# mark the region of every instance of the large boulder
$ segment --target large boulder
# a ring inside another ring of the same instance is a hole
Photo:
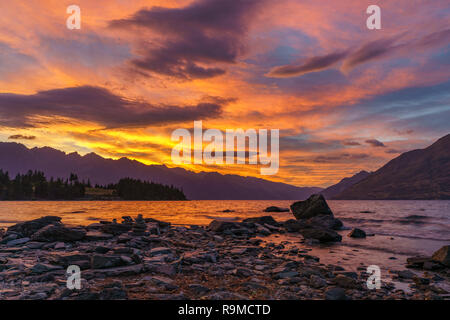
[[[296,219],[307,219],[312,218],[319,215],[329,215],[334,216],[326,201],[322,194],[316,194],[311,196],[307,200],[303,201],[298,201],[294,203],[290,206],[292,212]]]
[[[282,223],[283,227],[289,232],[298,232],[302,229],[307,228],[306,223],[304,220],[300,220],[290,219]]]
[[[313,227],[317,227],[326,229],[339,230],[342,228],[343,224],[340,220],[335,218],[331,215],[319,215],[309,219],[306,221],[306,225]]]
[[[82,240],[86,236],[86,231],[80,228],[69,228],[63,225],[49,225],[42,228],[36,232],[32,235],[31,239],[35,241],[46,242],[60,241],[67,242]]]
[[[56,216],[46,216],[38,219],[33,220],[19,223],[9,227],[8,229],[8,233],[14,232],[19,233],[25,237],[29,237],[39,230],[46,226],[51,225],[57,225],[61,224],[61,218]]]
[[[448,245],[446,245],[441,248],[432,255],[432,260],[435,261],[436,261],[448,267],[450,267],[450,246]]]
[[[343,239],[342,238],[338,233],[330,229],[310,228],[305,228],[307,229],[302,229],[298,232],[302,234],[304,238],[309,239],[314,239],[318,240],[323,243],[330,242],[339,242]]]

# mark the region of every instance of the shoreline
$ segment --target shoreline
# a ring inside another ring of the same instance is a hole
[[[58,217],[37,223],[28,221],[17,225],[6,235],[19,234],[17,238],[5,242],[3,236],[0,246],[0,299],[155,299],[159,300],[186,299],[261,299],[265,300],[310,299],[449,299],[448,293],[440,285],[450,283],[448,268],[424,273],[403,268],[391,274],[392,278],[382,278],[382,289],[371,290],[367,288],[367,265],[358,265],[355,271],[335,263],[322,263],[314,253],[322,246],[294,232],[289,232],[284,225],[266,217],[258,217],[248,222],[235,222],[217,221],[207,226],[180,227],[150,218],[136,218],[124,217],[122,224],[109,221],[76,227],[63,225]],[[80,290],[71,290],[66,287],[67,278],[66,269],[69,265],[80,265],[82,280]],[[337,250],[342,246],[330,244],[326,246],[330,251]],[[285,236],[294,236],[297,241],[284,240]],[[396,288],[396,282],[404,284],[404,290]],[[281,243],[272,242],[272,237],[280,237]],[[357,255],[353,248],[349,248],[349,253]],[[51,228],[52,232],[45,232],[41,229]]]

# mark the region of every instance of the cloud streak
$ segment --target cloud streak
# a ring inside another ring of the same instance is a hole
[[[416,40],[402,43],[397,42],[406,35],[403,34],[375,40],[366,43],[356,49],[348,49],[344,51],[337,51],[325,55],[312,57],[308,58],[299,64],[291,64],[272,68],[266,75],[267,77],[282,78],[295,77],[314,72],[326,70],[333,67],[342,62],[342,69],[346,71],[350,70],[362,64],[379,59],[404,49],[411,50],[444,44],[450,40],[450,29],[447,29],[431,33]]]
[[[159,125],[219,117],[222,112],[222,108],[229,100],[217,98],[212,98],[194,105],[181,106],[171,105],[160,105],[156,106],[144,101],[132,100],[116,95],[104,88],[88,86],[73,87],[43,91],[30,95],[25,95],[5,93],[0,93],[0,125],[8,127],[34,127],[33,117],[40,116],[50,117],[55,116],[64,117],[93,122],[108,128],[133,127],[144,127],[152,125]]]

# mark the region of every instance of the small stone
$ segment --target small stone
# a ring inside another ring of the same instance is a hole
[[[366,238],[366,234],[365,231],[362,230],[357,228],[353,228],[351,232],[347,235],[348,237],[357,238]]]
[[[26,237],[27,238],[21,238],[9,241],[5,244],[8,246],[13,247],[15,246],[24,244],[30,241],[30,238]]]
[[[444,246],[434,253],[433,253],[432,257],[433,261],[436,261],[448,267],[450,267],[450,246],[448,245],[446,246]]]
[[[347,300],[348,298],[345,293],[345,290],[342,288],[337,287],[333,287],[326,290],[325,295],[325,299],[328,300]]]

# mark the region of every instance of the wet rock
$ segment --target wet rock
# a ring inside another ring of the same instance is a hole
[[[19,223],[8,228],[7,233],[14,232],[20,233],[22,236],[29,237],[39,230],[46,226],[51,225],[57,225],[61,223],[61,218],[56,216],[47,216],[37,219],[20,223]]]
[[[185,252],[182,257],[183,263],[194,264],[198,264],[207,262],[216,263],[217,261],[217,254],[213,251],[196,250],[189,252]]]
[[[415,276],[416,275],[412,272],[408,270],[403,270],[401,271],[400,271],[396,274],[400,277],[398,278],[407,279],[413,279]]]
[[[69,228],[62,225],[49,225],[40,229],[32,235],[31,239],[35,241],[47,242],[60,241],[64,241],[68,242],[81,240],[86,236],[86,231],[80,228]]]
[[[238,277],[249,277],[253,275],[253,273],[250,269],[241,267],[237,268],[232,271],[232,274]]]
[[[324,279],[316,275],[311,275],[309,283],[313,288],[321,288],[327,286],[327,281]]]
[[[446,266],[446,267],[450,267],[450,246],[448,245],[446,246],[444,246],[434,253],[433,252],[432,259],[434,261],[436,261]]]
[[[96,254],[92,256],[91,261],[91,267],[94,269],[100,269],[116,267],[121,266],[122,266],[128,263],[121,258],[121,256],[111,255],[100,255]]]
[[[203,295],[211,291],[210,289],[202,285],[198,284],[190,284],[187,288],[195,294],[198,295]]]
[[[334,283],[338,286],[343,288],[347,288],[352,289],[356,288],[358,284],[356,280],[350,277],[348,277],[342,274],[338,274],[333,280]]]
[[[139,214],[135,220],[132,227],[132,231],[133,235],[144,235],[147,227],[142,215],[143,214]]]
[[[299,201],[292,204],[290,208],[292,212],[296,219],[308,219],[314,217],[318,215],[333,215],[333,214],[326,201],[324,197],[320,194],[311,195],[307,200],[303,201]]]
[[[288,272],[283,272],[275,274],[274,279],[287,279],[291,278],[296,277],[300,274],[299,273],[295,271],[286,271]]]
[[[328,289],[325,291],[325,299],[328,300],[347,300],[348,298],[345,293],[345,291],[343,288],[337,287],[333,287]]]
[[[74,252],[69,252],[53,253],[48,255],[47,258],[48,259],[50,263],[62,266],[66,268],[70,265],[76,265],[80,266],[81,269],[88,268],[90,267],[90,256],[87,254],[81,253],[76,251]]]
[[[407,263],[406,267],[411,268],[419,268],[419,269],[423,268],[424,263],[429,262],[431,262],[431,258],[430,257],[420,256],[415,256],[417,257],[413,257],[407,258]]]
[[[256,223],[262,225],[266,224],[274,226],[278,226],[280,224],[271,216],[261,216],[263,217],[258,217],[248,218],[242,221],[245,223]]]
[[[94,252],[102,254],[108,253],[106,252],[110,251],[110,248],[103,246],[97,246],[94,248]]]
[[[118,287],[113,287],[111,288],[105,288],[100,291],[99,295],[99,299],[102,300],[124,300],[128,298],[127,292],[122,288]]]
[[[163,287],[167,290],[176,290],[178,287],[175,285],[173,280],[169,278],[161,276],[152,276],[150,277],[148,276],[143,278],[143,280],[148,281],[153,284],[158,286]]]
[[[33,274],[40,274],[48,272],[57,270],[61,270],[64,269],[60,266],[47,264],[41,263],[39,263],[30,268],[30,272]]]
[[[26,237],[27,238],[21,238],[9,241],[5,244],[8,246],[12,246],[11,247],[24,244],[30,241],[30,238]]]
[[[173,253],[171,252],[173,251],[169,248],[165,247],[159,247],[151,249],[149,253],[150,255],[151,256],[164,255]]]
[[[85,240],[88,241],[102,241],[111,239],[113,236],[112,234],[98,231],[88,231],[85,236]]]
[[[282,208],[275,206],[270,206],[268,207],[262,211],[266,212],[288,212],[290,211],[289,208]]]
[[[332,230],[326,229],[303,229],[299,231],[306,239],[315,239],[323,243],[330,242],[339,242],[343,239],[342,238],[338,233]]]
[[[348,237],[357,238],[366,238],[366,233],[362,230],[357,228],[353,228],[349,234],[347,235]]]
[[[341,220],[335,218],[331,215],[319,215],[306,220],[306,225],[313,227],[317,227],[325,229],[340,230],[343,226],[343,224]]]
[[[126,224],[113,223],[109,224],[102,224],[100,228],[100,230],[101,232],[111,234],[116,236],[127,232],[131,230],[132,227],[131,224]]]
[[[130,276],[139,274],[143,272],[144,268],[142,264],[135,264],[137,265],[124,266],[111,268],[101,269],[90,270],[86,271],[83,273],[83,277],[87,279],[94,279],[100,277],[98,276],[109,277],[115,277]]]
[[[288,220],[283,223],[283,227],[289,232],[298,232],[302,229],[306,228],[306,223],[307,222],[298,220],[297,220],[292,219]]]
[[[214,220],[209,224],[208,229],[214,232],[222,232],[233,229],[236,229],[240,227],[241,226],[237,223],[225,221]]]

